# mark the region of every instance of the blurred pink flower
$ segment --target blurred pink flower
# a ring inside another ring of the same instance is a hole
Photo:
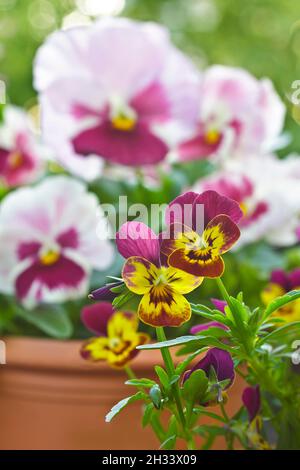
[[[3,121],[0,120],[0,183],[7,187],[14,187],[33,182],[40,176],[44,165],[43,158],[43,154],[44,150],[39,142],[38,137],[34,134],[29,117],[24,111],[14,106],[9,105],[4,108],[3,115]]]
[[[98,216],[100,209],[96,197],[86,192],[85,186],[69,177],[57,176],[46,179],[36,187],[19,189],[7,196],[0,207],[0,288],[2,292],[16,295],[20,301],[30,307],[42,302],[60,302],[67,299],[80,297],[87,292],[89,285],[89,278],[92,268],[102,270],[110,266],[113,259],[113,247],[105,237],[99,238],[101,220]]]
[[[269,151],[276,145],[276,141],[283,128],[285,113],[285,107],[276,93],[271,82],[266,79],[258,80],[245,70],[218,65],[211,67],[204,73],[199,95],[199,116],[197,130],[183,143],[178,148],[180,160],[190,160],[211,157],[219,159],[235,156],[242,156],[252,153],[264,153]]]
[[[192,189],[198,191],[213,190],[238,202],[243,212],[243,216],[239,224],[241,235],[238,246],[254,242],[263,239],[276,246],[289,246],[295,244],[297,240],[296,229],[299,224],[300,204],[300,157],[291,157],[281,160],[272,155],[265,155],[262,159],[249,157],[247,161],[247,166],[242,162],[235,161],[227,163],[219,172],[199,181]]]
[[[99,178],[103,164],[102,156],[107,162],[130,166],[152,165],[165,159],[171,145],[178,143],[179,139],[185,137],[196,121],[199,78],[195,68],[189,60],[171,44],[167,31],[154,23],[140,23],[125,19],[107,18],[99,21],[90,26],[71,29],[53,33],[38,52],[35,63],[35,86],[40,94],[43,113],[43,131],[46,142],[55,149],[58,161],[72,172],[88,179]]]

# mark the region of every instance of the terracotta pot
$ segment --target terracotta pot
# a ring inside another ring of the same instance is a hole
[[[7,364],[0,367],[0,449],[69,449],[103,449],[107,450],[122,449],[157,449],[159,445],[150,428],[142,429],[141,422],[141,404],[131,404],[129,409],[125,410],[110,424],[104,423],[104,416],[114,404],[131,393],[131,387],[123,385],[126,378],[124,371],[115,371],[102,364],[92,365],[82,360],[78,353],[81,341],[69,341],[65,342],[45,339],[19,338],[10,338],[6,340]],[[132,365],[138,377],[153,377],[153,364],[161,364],[160,351],[145,351],[136,358]],[[236,411],[240,405],[241,388],[243,384],[237,379],[230,392],[230,399],[227,406],[229,413]],[[221,440],[218,440],[218,448],[224,448]]]

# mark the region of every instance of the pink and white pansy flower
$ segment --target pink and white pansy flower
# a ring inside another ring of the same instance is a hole
[[[199,107],[198,124],[192,135],[178,147],[179,158],[184,161],[205,158],[212,158],[220,160],[235,156],[240,157],[253,153],[260,154],[266,153],[273,149],[283,128],[285,113],[285,107],[276,92],[271,82],[267,79],[258,80],[248,72],[242,69],[218,65],[214,65],[205,71],[199,91]]]
[[[14,187],[33,182],[40,176],[44,165],[43,158],[44,150],[33,130],[33,125],[30,121],[30,119],[26,112],[14,106],[8,105],[3,110],[2,122],[0,119],[0,184],[6,187]]]
[[[100,232],[105,230],[101,225],[101,211],[97,199],[93,194],[87,193],[83,184],[69,177],[57,176],[50,177],[35,187],[29,188],[20,188],[6,197],[0,207],[0,288],[3,293],[16,295],[19,300],[30,308],[40,303],[60,302],[69,299],[78,298],[86,294],[89,286],[89,278],[92,269],[101,270],[108,268],[113,260],[113,246]]]
[[[300,214],[300,187],[299,183],[300,159],[295,157],[280,160],[272,155],[266,155],[263,159],[249,158],[246,166],[241,162],[230,162],[219,172],[201,181],[194,186],[194,190],[198,191],[213,190],[238,202],[243,212],[243,216],[239,223],[241,230],[241,236],[237,246],[248,244],[263,239],[276,246],[290,246],[297,242],[296,229]]]
[[[88,179],[99,178],[103,164],[103,159],[110,163],[131,166],[139,166],[155,164],[165,159],[171,145],[177,144],[179,139],[186,136],[197,117],[198,72],[189,60],[173,46],[165,29],[153,23],[140,23],[122,18],[106,18],[86,27],[75,28],[53,33],[38,52],[35,63],[35,86],[40,95],[42,110],[42,127],[45,140],[53,147],[60,163],[72,172]]]

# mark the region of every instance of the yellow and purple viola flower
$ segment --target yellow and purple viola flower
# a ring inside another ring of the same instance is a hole
[[[85,359],[94,362],[105,361],[111,366],[117,368],[124,368],[140,352],[136,348],[140,345],[144,344],[151,339],[147,334],[138,332],[138,321],[136,316],[132,314],[124,312],[114,311],[112,305],[107,302],[100,302],[93,305],[87,306],[82,309],[81,315],[82,321],[88,330],[97,336],[90,339],[84,343],[81,349],[81,356]]]
[[[191,374],[197,370],[203,370],[209,380],[212,376],[212,372],[217,382],[212,383],[210,389],[211,387],[207,402],[202,404],[211,405],[215,404],[220,397],[220,393],[223,394],[233,384],[235,377],[234,364],[231,356],[228,352],[218,348],[212,348],[207,351],[205,356],[190,370],[185,373],[183,377],[183,384],[191,375]]]
[[[288,273],[283,270],[274,270],[271,274],[269,282],[261,294],[261,297],[264,304],[267,305],[273,300],[285,294],[290,291],[300,289],[300,268],[298,268],[289,273]],[[291,322],[300,320],[300,300],[297,299],[281,307],[277,311],[273,313],[273,316],[280,318],[284,322]]]
[[[54,149],[60,162],[71,171],[88,179],[99,177],[103,164],[102,158],[111,163],[132,166],[138,166],[155,164],[165,159],[171,145],[175,145],[195,123],[197,114],[197,100],[199,84],[198,72],[191,62],[171,44],[167,30],[153,23],[140,23],[122,18],[105,18],[87,27],[70,29],[52,34],[38,52],[35,64],[35,86],[39,93],[43,107],[43,133],[46,140]]]
[[[227,157],[247,157],[252,154],[264,155],[269,151],[281,132],[284,124],[285,108],[270,81],[265,79],[258,80],[245,70],[217,65],[209,68],[204,72],[199,94],[199,104],[198,125],[196,131],[184,142],[180,145],[178,150],[180,159],[185,161],[195,159],[211,157],[221,160]]]
[[[33,126],[28,115],[22,110],[14,106],[8,105],[3,110],[2,122],[0,122],[0,184],[9,187],[14,187],[34,182],[41,175],[44,166],[43,161],[45,150],[39,142],[37,137],[33,132],[32,128]]]
[[[169,265],[176,269],[182,270],[194,276],[201,276],[214,278],[222,275],[224,270],[224,263],[221,255],[228,251],[240,237],[240,231],[237,225],[243,215],[238,203],[213,191],[206,191],[201,194],[190,192],[183,194],[170,203],[166,212],[166,222],[168,229],[162,243],[162,251],[168,258]]]
[[[122,271],[122,277],[128,289],[141,297],[138,309],[138,316],[145,323],[155,327],[166,326],[178,327],[189,320],[191,316],[191,307],[188,301],[184,296],[200,286],[203,279],[173,268],[167,265],[160,249],[160,239],[152,230],[143,223],[129,222],[122,226],[117,235],[117,247],[122,256],[127,258]]]
[[[30,188],[20,188],[6,197],[2,203],[0,210],[0,291],[9,294],[15,294],[20,301],[30,307],[43,302],[60,302],[68,299],[77,298],[86,294],[92,269],[102,270],[108,268],[113,261],[114,251],[112,244],[103,236],[102,240],[97,237],[101,230],[101,224],[95,215],[100,211],[98,200],[93,194],[87,193],[85,186],[72,178],[63,176],[48,177],[37,186]]]

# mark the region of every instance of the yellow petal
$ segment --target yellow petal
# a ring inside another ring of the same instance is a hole
[[[122,276],[126,285],[128,289],[137,294],[141,295],[149,291],[154,281],[159,275],[159,270],[154,264],[147,260],[141,257],[131,257],[126,260],[122,273]]]
[[[81,349],[81,354],[83,358],[89,360],[93,361],[97,361],[106,360],[108,356],[109,352],[109,343],[108,338],[104,337],[100,337],[98,338],[93,338],[84,343]]]
[[[186,294],[191,292],[195,289],[200,286],[204,278],[195,276],[183,271],[172,267],[168,267],[166,272],[166,276],[168,284],[170,284],[175,291],[181,294]]]
[[[155,327],[164,326],[170,326],[177,327],[188,321],[191,316],[191,308],[189,303],[184,296],[176,292],[169,286],[160,284],[162,285],[155,286],[147,293],[143,297],[140,303],[138,311],[139,318],[145,323]]]

